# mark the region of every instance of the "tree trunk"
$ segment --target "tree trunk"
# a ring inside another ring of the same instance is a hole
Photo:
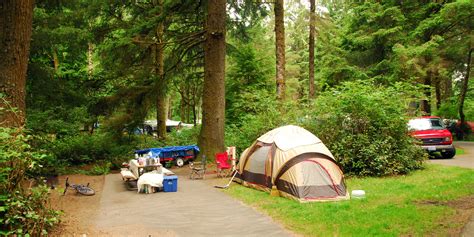
[[[441,105],[442,100],[441,93],[441,84],[440,80],[441,80],[439,75],[437,71],[435,74],[435,84],[436,102],[436,109],[439,109]]]
[[[87,65],[88,73],[88,79],[91,80],[92,80],[94,69],[94,63],[93,58],[94,46],[90,41],[88,44],[88,52],[87,56],[88,66]]]
[[[468,55],[466,73],[464,78],[462,87],[461,89],[459,106],[460,122],[460,126],[461,126],[459,138],[462,140],[464,137],[465,117],[464,110],[463,112],[464,103],[468,88],[468,85],[471,68],[471,63],[473,48],[470,48]]]
[[[159,21],[156,31],[156,35],[157,43],[155,47],[156,51],[155,68],[156,66],[155,72],[157,76],[156,87],[157,88],[156,93],[157,93],[156,98],[157,122],[157,134],[158,138],[162,139],[166,139],[166,123],[168,110],[167,101],[167,88],[166,81],[164,77],[164,47],[163,43],[164,25],[163,21]],[[164,14],[163,11],[163,0],[159,0],[158,5],[159,10],[160,8],[160,14]]]
[[[54,72],[57,73],[58,73],[59,65],[59,61],[57,53],[57,49],[53,49],[53,60]]]
[[[309,40],[309,99],[313,99],[314,98],[315,90],[315,81],[314,83],[315,77],[314,73],[315,67],[314,63],[315,57],[314,59],[315,51],[315,9],[316,7],[315,0],[310,0],[310,19]]]
[[[285,100],[285,40],[284,17],[284,0],[276,0],[274,8],[275,20],[275,37],[276,43],[275,41],[276,47],[276,93],[279,100]]]
[[[28,63],[30,42],[32,29],[33,0],[2,0],[0,3],[0,94],[4,94],[0,101],[0,108],[5,109],[0,112],[0,126],[11,127],[20,127],[24,125],[25,121],[25,92],[26,76]],[[17,110],[11,111],[12,108]]]
[[[449,99],[452,95],[452,79],[453,78],[449,77],[445,79],[444,95],[443,99],[445,100]]]
[[[199,146],[201,149],[201,154],[206,156],[210,159],[214,158],[214,153],[223,152],[225,148],[224,143],[225,101],[225,57],[226,47],[225,43],[226,29],[225,25],[226,19],[226,0],[209,0],[206,24],[206,36],[204,52],[205,70],[202,103],[203,115],[202,126],[199,138]]]
[[[190,84],[187,84],[186,87],[186,96],[187,100],[186,107],[186,123],[188,123],[190,122],[191,106],[191,91]]]
[[[428,71],[428,75],[426,76],[424,80],[424,84],[426,87],[424,90],[424,92],[426,99],[422,101],[422,110],[425,114],[426,115],[431,115],[431,105],[430,101],[431,97],[431,82],[432,72],[430,71]]]
[[[184,92],[185,88],[184,88],[186,84],[185,83],[181,83],[180,86],[180,90],[179,90],[181,98],[180,103],[180,119],[181,121],[185,121],[185,97]]]
[[[173,113],[173,109],[172,111],[173,105],[173,101],[171,96],[168,96],[167,109],[168,107],[167,112],[168,110],[167,117],[169,119],[171,119],[173,116],[172,117]]]

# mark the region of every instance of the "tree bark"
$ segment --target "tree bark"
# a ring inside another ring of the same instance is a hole
[[[156,31],[156,36],[157,42],[155,46],[156,53],[155,66],[155,72],[157,77],[156,86],[156,99],[157,121],[157,134],[158,138],[162,139],[166,139],[166,125],[168,110],[167,101],[168,103],[167,93],[167,89],[166,80],[164,76],[164,44],[163,46],[164,38],[164,24],[162,19],[158,24]],[[158,0],[158,7],[160,10],[160,14],[164,14],[163,9],[163,0]]]
[[[315,81],[314,83],[315,77],[314,73],[315,67],[314,63],[315,57],[315,9],[316,7],[315,0],[310,0],[310,19],[309,40],[309,99],[313,99],[314,98],[315,90]]]
[[[167,118],[170,119],[172,118],[173,110],[172,112],[173,104],[173,100],[171,96],[167,96],[168,100],[167,105],[168,110],[167,108],[168,113],[167,114]]]
[[[439,75],[437,71],[435,74],[435,84],[436,102],[436,109],[439,109],[441,105],[442,100],[441,93],[441,84],[440,80],[441,80]]]
[[[203,115],[202,126],[199,138],[199,146],[201,149],[201,154],[211,159],[219,152],[223,152],[225,148],[224,141],[225,103],[225,57],[226,47],[225,43],[226,35],[226,29],[225,25],[226,19],[226,0],[209,0],[208,2],[206,26],[204,55],[205,67],[205,73],[204,78],[202,110]]]
[[[52,51],[53,55],[53,64],[55,73],[58,73],[59,65],[59,61],[57,53],[57,49],[53,49]]]
[[[449,77],[445,79],[444,94],[444,95],[443,99],[445,100],[449,99],[452,95],[452,79],[453,78]]]
[[[470,48],[467,59],[467,64],[466,73],[464,78],[462,87],[461,89],[459,106],[460,122],[460,126],[461,126],[459,138],[462,140],[464,138],[464,134],[465,120],[465,115],[463,110],[464,106],[465,98],[467,93],[468,87],[469,78],[471,69],[472,53],[474,49]]]
[[[92,80],[93,76],[94,68],[93,54],[94,50],[94,45],[90,42],[88,42],[88,52],[87,56],[88,66],[87,65],[88,73],[88,79],[91,80]]]
[[[430,71],[428,71],[427,75],[424,80],[424,84],[426,87],[424,90],[424,92],[426,99],[422,101],[422,111],[427,115],[431,115],[431,101],[430,103],[431,95],[431,82],[432,72]]]
[[[2,0],[0,3],[0,94],[3,94],[3,98],[0,98],[0,126],[11,127],[20,127],[24,125],[25,121],[25,92],[26,76],[28,63],[30,43],[32,28],[32,19],[34,0]],[[16,110],[11,111],[12,107]]]
[[[276,0],[274,6],[275,22],[276,58],[276,93],[279,100],[285,100],[285,39],[284,16],[284,0]]]

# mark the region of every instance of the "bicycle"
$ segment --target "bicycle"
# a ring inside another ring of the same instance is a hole
[[[77,184],[70,184],[68,181],[69,177],[67,177],[65,182],[65,189],[63,193],[63,197],[64,196],[68,189],[68,188],[77,190],[76,191],[76,193],[79,193],[86,196],[91,196],[95,194],[95,191],[90,187],[88,182],[87,185]]]

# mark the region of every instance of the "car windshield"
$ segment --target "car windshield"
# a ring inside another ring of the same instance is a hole
[[[416,119],[410,120],[408,124],[409,130],[437,130],[444,129],[444,126],[442,120],[438,118],[424,118],[420,119]]]

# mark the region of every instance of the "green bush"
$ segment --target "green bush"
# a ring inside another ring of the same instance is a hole
[[[84,172],[95,175],[104,174],[108,173],[110,169],[117,169],[121,167],[121,163],[127,161],[132,158],[135,150],[153,147],[175,146],[197,144],[197,137],[199,133],[199,127],[194,128],[177,130],[169,133],[166,140],[159,140],[151,136],[145,135],[136,135],[122,136],[118,141],[117,137],[109,133],[100,131],[93,134],[81,134],[74,136],[70,136],[59,139],[54,139],[48,142],[42,142],[41,147],[50,151],[53,155],[44,165],[47,167],[56,167],[55,171],[49,171],[49,173],[56,173],[62,170],[62,167],[72,166],[80,166],[86,164],[95,164],[92,169]],[[69,169],[64,172],[71,172]]]
[[[277,102],[269,96],[265,102],[255,106],[259,108],[258,114],[247,114],[240,117],[240,124],[227,124],[225,133],[226,137],[226,146],[236,146],[239,152],[241,152],[248,147],[260,136],[273,129],[284,125],[293,124],[299,124],[298,117],[301,117],[302,110],[293,102],[287,102],[283,103]]]
[[[166,134],[168,135],[166,140],[164,144],[162,145],[167,146],[173,146],[188,145],[197,144],[201,126],[194,126],[196,127],[188,128],[182,128],[178,130],[174,130],[170,133]]]
[[[94,165],[90,171],[89,170],[88,174],[93,175],[105,175],[109,173],[110,171],[111,166],[112,168],[112,163],[110,162],[106,162],[103,164],[98,164]]]
[[[96,133],[92,134],[83,134],[75,136],[66,137],[62,139],[55,140],[46,146],[53,153],[56,158],[56,162],[63,163],[74,165],[86,164],[115,159],[118,157],[130,156],[133,152],[133,148],[128,145],[119,143],[106,133]]]
[[[405,114],[409,102],[415,98],[417,89],[406,85],[399,84],[391,87],[375,86],[370,82],[357,81],[346,83],[340,87],[322,94],[315,102],[312,109],[312,116],[305,120],[305,126],[320,138],[328,147],[346,174],[360,176],[379,176],[403,174],[422,167],[422,161],[426,158],[426,154],[414,144],[414,140],[408,135]]]
[[[451,119],[459,119],[459,104],[458,97],[453,97],[441,104],[440,108],[435,111],[434,114],[441,117]],[[474,99],[470,98],[466,98],[464,105],[464,112],[466,121],[474,121]]]
[[[43,186],[32,188],[26,188],[25,184],[28,178],[27,174],[37,172],[41,167],[39,165],[46,156],[32,149],[30,145],[31,137],[26,135],[22,129],[0,127],[0,228],[0,235],[13,236],[17,235],[22,236],[37,236],[46,235],[48,229],[58,222],[59,212],[50,209],[47,204],[49,200],[48,189]]]

